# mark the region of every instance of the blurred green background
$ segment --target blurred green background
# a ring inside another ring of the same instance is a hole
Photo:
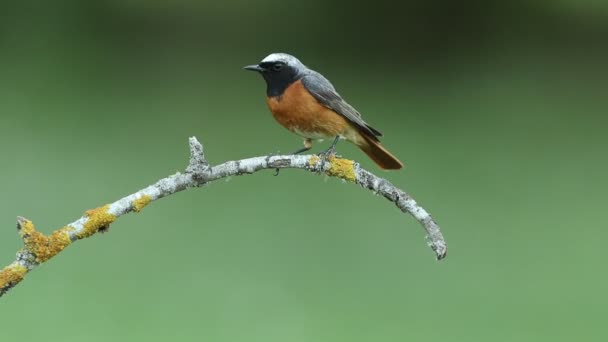
[[[345,2],[272,0],[207,2],[188,0],[27,1],[3,1],[0,7],[0,152],[0,264],[10,264],[21,244],[14,228],[17,214],[31,219],[46,233],[78,218],[85,210],[118,199],[186,166],[188,136],[196,135],[204,144],[211,163],[296,149],[302,142],[272,120],[264,102],[265,86],[260,77],[240,69],[275,51],[290,52],[331,79],[343,96],[361,111],[368,122],[385,133],[384,144],[407,164],[402,172],[380,172],[359,150],[343,142],[338,151],[410,192],[440,222],[449,245],[448,259],[436,263],[418,223],[381,198],[349,184],[295,170],[273,177],[272,170],[221,182],[155,202],[140,214],[123,217],[107,233],[79,242],[26,277],[25,281],[0,300],[1,340],[88,341],[320,341],[606,341],[607,276],[603,249],[608,234],[602,213],[606,204],[608,6],[605,1],[403,1]]]

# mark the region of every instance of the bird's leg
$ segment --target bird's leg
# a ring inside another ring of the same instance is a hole
[[[335,148],[340,138],[340,136],[336,136],[332,143],[328,149],[323,151],[319,153],[319,156],[322,156],[326,158],[327,159],[333,155],[335,154]]]
[[[291,154],[295,155],[308,151],[312,148],[312,141],[310,138],[306,138],[303,143],[304,145],[305,146],[301,148],[291,153]],[[278,168],[276,168],[274,176],[278,176],[280,171],[280,169]]]
[[[336,148],[335,148],[337,144],[340,139],[339,135],[335,137],[335,138],[330,146],[327,150],[323,151],[318,154],[321,158],[323,163],[321,169],[325,168],[324,167],[324,163],[330,159],[331,157],[335,155]]]
[[[308,146],[310,147],[304,147],[297,150],[291,153],[292,154],[296,155],[310,150],[312,146]]]

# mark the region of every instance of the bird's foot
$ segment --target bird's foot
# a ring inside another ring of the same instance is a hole
[[[318,152],[318,156],[327,160],[331,158],[332,157],[336,156],[336,143],[338,139],[336,139],[329,148],[319,153]]]
[[[320,166],[320,171],[324,170],[325,166],[325,164],[331,160],[333,158],[338,156],[336,153],[335,146],[332,146],[326,150],[319,153],[318,154],[321,163]]]
[[[334,148],[330,148],[317,154],[320,158],[327,160],[336,155],[336,153]]]
[[[328,149],[318,154],[321,160],[320,170],[324,170],[325,164],[328,161],[332,158],[337,156],[336,153],[336,145],[340,139],[339,135],[334,138],[334,139],[332,143]]]
[[[280,151],[276,152],[278,153],[270,153],[269,152],[268,157],[278,156],[276,155],[281,155]],[[280,171],[279,167],[278,169],[277,167],[275,170],[274,176],[278,176]]]

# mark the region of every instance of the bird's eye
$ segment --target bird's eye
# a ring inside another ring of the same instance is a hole
[[[280,63],[275,63],[272,67],[273,70],[276,71],[281,71],[283,69],[284,65],[284,63],[282,63],[278,62]]]

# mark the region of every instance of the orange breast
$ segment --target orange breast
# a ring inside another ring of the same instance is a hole
[[[343,116],[336,113],[332,110],[320,104],[308,91],[300,81],[296,81],[286,89],[282,96],[274,97],[267,97],[267,104],[275,119],[283,126],[295,133],[306,138],[318,139],[334,137],[341,134],[350,127],[347,121]]]

